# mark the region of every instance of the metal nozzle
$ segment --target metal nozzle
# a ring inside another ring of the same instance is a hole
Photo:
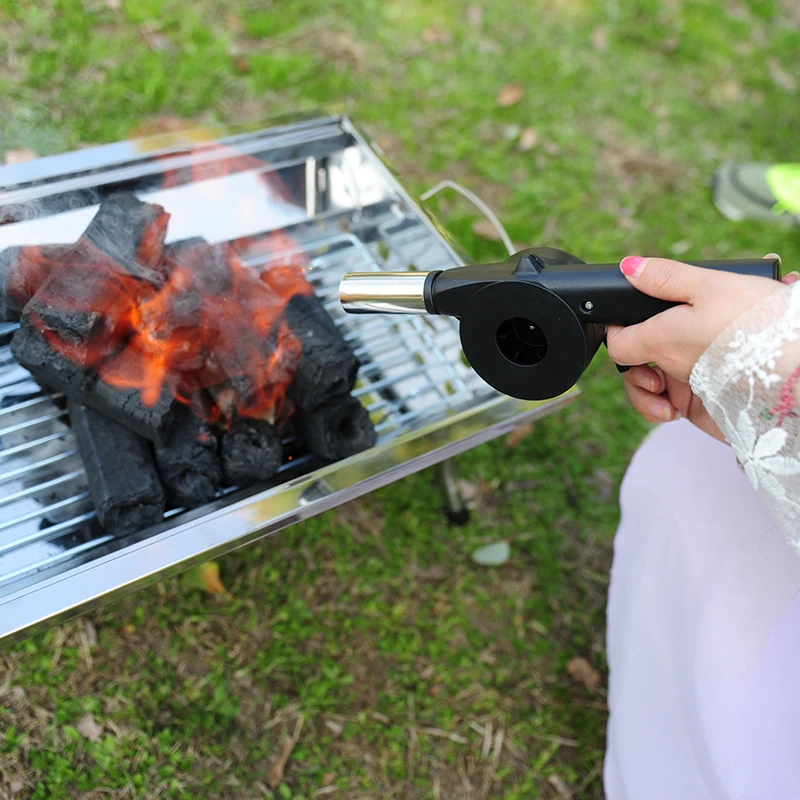
[[[350,313],[377,313],[422,314],[427,313],[424,296],[426,280],[430,272],[386,272],[346,273],[340,284],[339,297],[344,310]]]

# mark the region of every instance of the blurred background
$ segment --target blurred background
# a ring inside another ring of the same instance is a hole
[[[449,526],[432,472],[423,472],[349,505],[0,653],[0,798],[559,798],[602,798],[605,704],[604,611],[620,480],[648,426],[628,408],[614,367],[600,356],[582,383],[583,396],[568,410],[458,458],[460,485],[474,512],[467,527]],[[321,107],[348,115],[379,144],[409,190],[420,193],[445,177],[459,181],[490,203],[520,247],[550,244],[590,261],[612,261],[630,253],[712,259],[780,252],[786,269],[800,268],[800,235],[780,225],[728,222],[712,205],[710,185],[716,167],[731,161],[800,161],[800,5],[794,0],[548,0],[328,0],[193,0],[0,0],[0,156],[8,161],[212,122],[257,129],[275,116]],[[434,211],[475,259],[504,254],[496,235],[470,206],[450,196],[433,201]],[[511,545],[506,563],[488,567],[472,557],[481,546],[501,541]]]

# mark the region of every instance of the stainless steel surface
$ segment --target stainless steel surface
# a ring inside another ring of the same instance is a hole
[[[425,314],[424,289],[428,273],[417,272],[346,273],[342,279],[339,289],[339,300],[345,312],[352,313]]]
[[[444,269],[462,262],[431,220],[423,214],[347,119],[325,119],[226,140],[226,145],[266,162],[239,172],[279,176],[286,190],[261,200],[260,211],[253,215],[253,175],[236,175],[227,180],[204,177],[171,188],[147,184],[148,179],[204,159],[213,164],[214,147],[190,158],[183,145],[125,143],[31,165],[29,169],[0,170],[0,204],[24,208],[26,219],[0,227],[0,249],[17,240],[29,244],[76,240],[84,224],[82,209],[52,203],[69,192],[142,183],[141,197],[156,191],[168,211],[182,220],[181,236],[204,235],[230,239],[250,266],[260,270],[298,256],[308,259],[310,281],[362,361],[356,393],[370,413],[381,438],[374,449],[343,462],[321,467],[293,441],[286,441],[287,460],[274,482],[247,490],[227,490],[208,506],[191,512],[171,510],[157,527],[120,539],[100,531],[86,486],[82,465],[58,396],[47,396],[14,361],[6,344],[0,348],[0,643],[9,642],[41,627],[285,527],[502,434],[525,421],[545,415],[571,401],[576,392],[546,403],[523,402],[499,396],[462,362],[456,322],[444,317],[417,316],[377,317],[345,315],[338,301],[338,287],[344,273]],[[215,223],[207,209],[211,190],[230,206]],[[204,133],[183,136],[182,143],[203,140]],[[0,333],[6,339],[15,326],[3,324]]]

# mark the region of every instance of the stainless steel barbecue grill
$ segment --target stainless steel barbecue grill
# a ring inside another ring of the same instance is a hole
[[[340,310],[336,289],[345,271],[443,270],[465,263],[444,234],[403,189],[379,157],[346,118],[320,118],[219,140],[220,131],[197,131],[111,145],[0,169],[0,209],[14,209],[14,221],[0,226],[0,247],[68,242],[77,239],[104,193],[121,186],[165,207],[172,215],[168,238],[174,240],[200,235],[212,242],[233,241],[249,266],[261,270],[298,251],[309,258],[311,282],[362,363],[355,393],[369,411],[380,437],[377,447],[344,461],[324,466],[290,440],[285,442],[286,460],[275,480],[256,489],[223,491],[214,503],[193,511],[171,510],[160,525],[120,539],[103,533],[96,521],[80,458],[59,395],[47,395],[14,360],[7,344],[15,325],[0,325],[0,330],[0,450],[0,643],[7,643],[38,628],[267,535],[477,445],[567,404],[577,390],[548,402],[525,402],[497,395],[462,360],[457,324],[447,317],[351,317]],[[260,164],[225,174],[210,168],[233,152],[250,156]],[[259,238],[280,230],[284,249],[262,252]],[[272,197],[264,191],[263,175],[277,176],[283,191]],[[163,176],[192,170],[191,176],[178,186],[164,186]]]

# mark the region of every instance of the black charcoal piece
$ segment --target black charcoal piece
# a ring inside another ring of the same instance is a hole
[[[302,345],[302,357],[288,394],[300,410],[311,411],[332,397],[349,393],[354,388],[358,367],[357,359],[319,300],[314,295],[295,295],[286,306],[284,317],[290,329]]]
[[[12,339],[11,350],[18,362],[29,371],[39,384],[51,390],[61,391],[126,427],[138,435],[155,442],[163,441],[171,428],[181,405],[165,387],[155,404],[146,406],[138,389],[123,389],[114,387],[99,379],[93,371],[85,370],[54,350],[31,321],[24,317],[19,329]]]
[[[346,458],[374,446],[377,440],[377,434],[368,413],[359,400],[348,395],[328,399],[324,405],[311,412],[297,411],[292,420],[296,434],[305,444],[309,451],[329,461],[334,461]]]
[[[108,532],[119,536],[133,533],[161,521],[164,512],[165,497],[152,456],[149,444],[126,428],[108,419],[74,400],[69,400],[68,407],[70,420],[78,442],[91,494],[101,526]]]
[[[176,506],[194,508],[211,501],[220,487],[222,479],[217,438],[209,425],[194,414],[189,407],[183,407],[165,443],[154,446],[155,459],[159,474],[170,501]]]
[[[214,295],[230,293],[233,287],[233,275],[228,258],[227,246],[221,244],[211,245],[199,236],[167,245],[165,249],[165,264],[167,271],[171,271],[177,264],[186,268],[195,276],[197,288]]]
[[[282,462],[283,452],[281,438],[273,425],[265,421],[246,418],[237,418],[231,427],[222,437],[220,443],[220,452],[223,476],[227,485],[245,485],[266,480],[274,476]]]
[[[118,192],[111,195],[100,204],[97,212],[82,236],[117,264],[136,277],[157,284],[162,281],[158,271],[164,259],[164,244],[169,215],[161,206],[142,202],[132,193]]]
[[[101,363],[122,348],[124,344],[116,334],[117,328],[130,307],[130,298],[125,294],[115,273],[104,264],[72,264],[49,275],[25,307],[23,318],[31,321],[48,336],[60,341],[71,359],[84,368]]]
[[[22,310],[49,275],[60,266],[61,260],[66,258],[74,246],[68,245],[51,245],[39,247],[11,247],[0,251],[0,320],[15,322],[19,320]]]

